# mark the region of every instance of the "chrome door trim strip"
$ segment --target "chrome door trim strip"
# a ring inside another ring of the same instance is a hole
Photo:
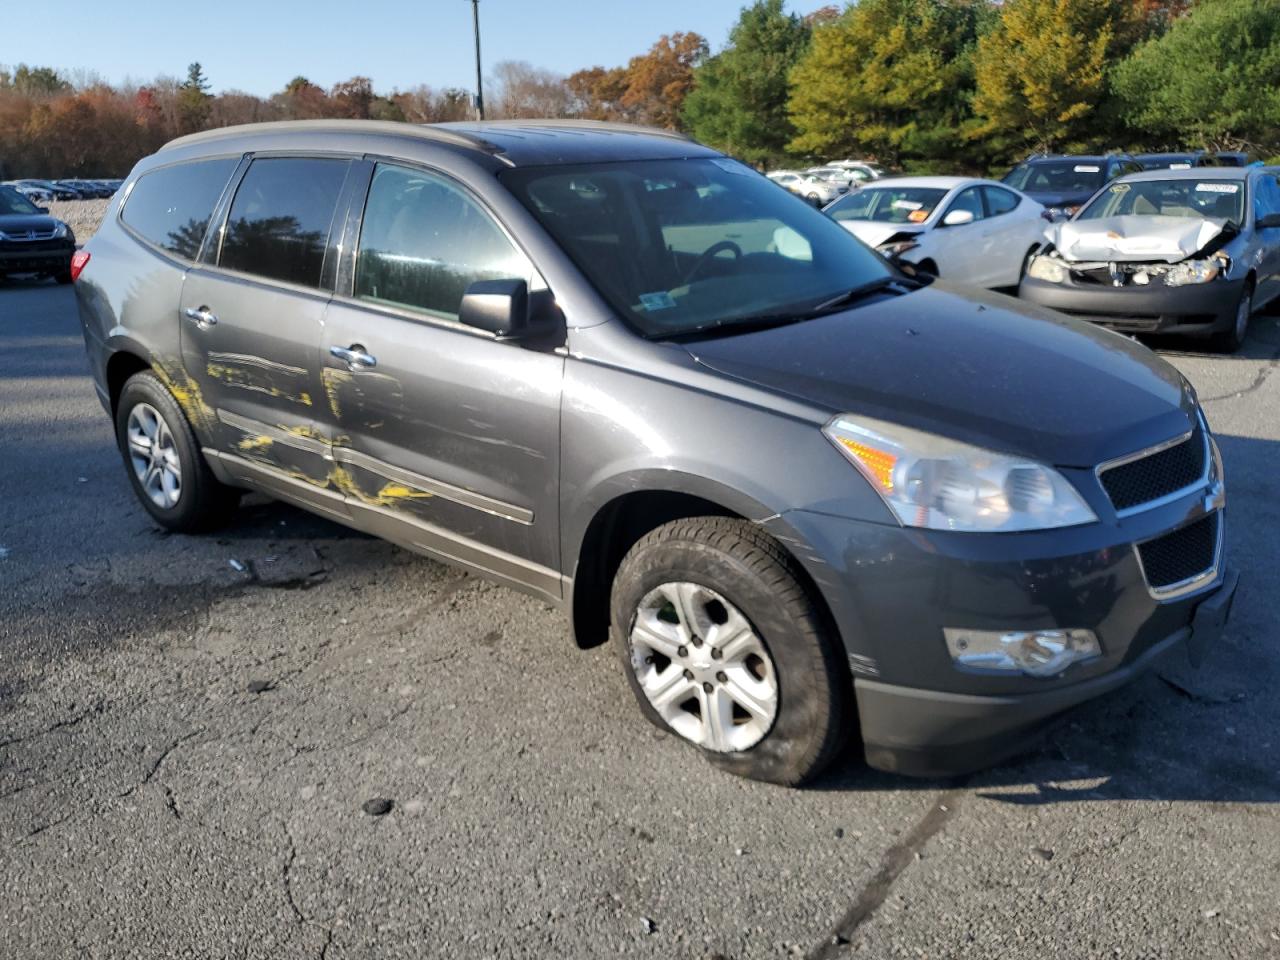
[[[274,442],[317,455],[327,460],[331,459],[330,454],[331,444],[312,437],[299,435],[282,428],[238,415],[219,408],[217,414],[219,420],[226,425],[250,435],[267,437]]]

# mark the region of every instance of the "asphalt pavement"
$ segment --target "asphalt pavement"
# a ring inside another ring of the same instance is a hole
[[[1280,957],[1280,501],[1280,323],[1261,316],[1244,351],[1233,357],[1166,351],[1197,386],[1226,459],[1231,560],[1243,573],[1232,622],[1211,663],[1199,672],[1177,664],[1073,715],[1032,752],[990,771],[957,781],[913,781],[870,771],[852,754],[811,789],[788,791],[723,775],[639,717],[613,648],[575,649],[563,618],[544,604],[285,506],[250,497],[232,526],[203,538],[161,534],[135,501],[87,373],[72,291],[47,283],[7,283],[0,294],[0,958],[718,957]]]

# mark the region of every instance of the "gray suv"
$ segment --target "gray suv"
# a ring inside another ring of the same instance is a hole
[[[1224,562],[1223,466],[1192,388],[1177,371],[1129,339],[996,294],[911,280],[828,218],[734,160],[675,135],[585,122],[522,122],[434,126],[317,121],[222,129],[177,140],[137,165],[74,268],[86,344],[100,399],[113,418],[127,474],[143,505],[162,526],[189,532],[223,521],[243,490],[257,490],[534,594],[565,609],[581,646],[613,637],[643,714],[735,773],[794,785],[812,777],[855,735],[873,767],[927,776],[976,768],[1015,751],[1053,715],[1124,683],[1174,649],[1202,656],[1227,616],[1237,579]]]

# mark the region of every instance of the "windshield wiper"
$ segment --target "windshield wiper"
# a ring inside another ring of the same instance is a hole
[[[855,287],[839,295],[820,303],[809,312],[807,316],[817,316],[843,308],[894,285],[904,283],[900,278],[892,276],[885,276]]]

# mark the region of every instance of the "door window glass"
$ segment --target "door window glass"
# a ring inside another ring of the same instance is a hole
[[[1255,191],[1255,217],[1260,218],[1267,215],[1280,213],[1280,184],[1274,176],[1266,175],[1257,177]]]
[[[220,158],[179,164],[160,168],[142,175],[133,186],[121,215],[122,220],[148,242],[186,259],[194,259],[199,250],[215,205],[239,162],[239,158]]]
[[[1003,215],[1016,209],[1021,199],[1010,191],[1001,188],[991,187],[984,187],[983,191],[985,195],[988,215],[992,217]]]
[[[949,207],[946,213],[963,210],[971,212],[975,221],[983,219],[984,213],[981,199],[979,193],[979,188],[975,186],[966,189],[956,196]]]
[[[320,286],[324,254],[343,181],[350,163],[346,160],[323,158],[266,158],[254,160],[240,183],[230,210],[219,263],[225,268],[310,287]]]
[[[454,320],[465,290],[476,281],[498,279],[524,279],[533,286],[533,268],[492,219],[476,202],[455,186],[432,174],[404,167],[379,164],[371,183],[357,253],[354,294],[358,298],[420,309]]]

